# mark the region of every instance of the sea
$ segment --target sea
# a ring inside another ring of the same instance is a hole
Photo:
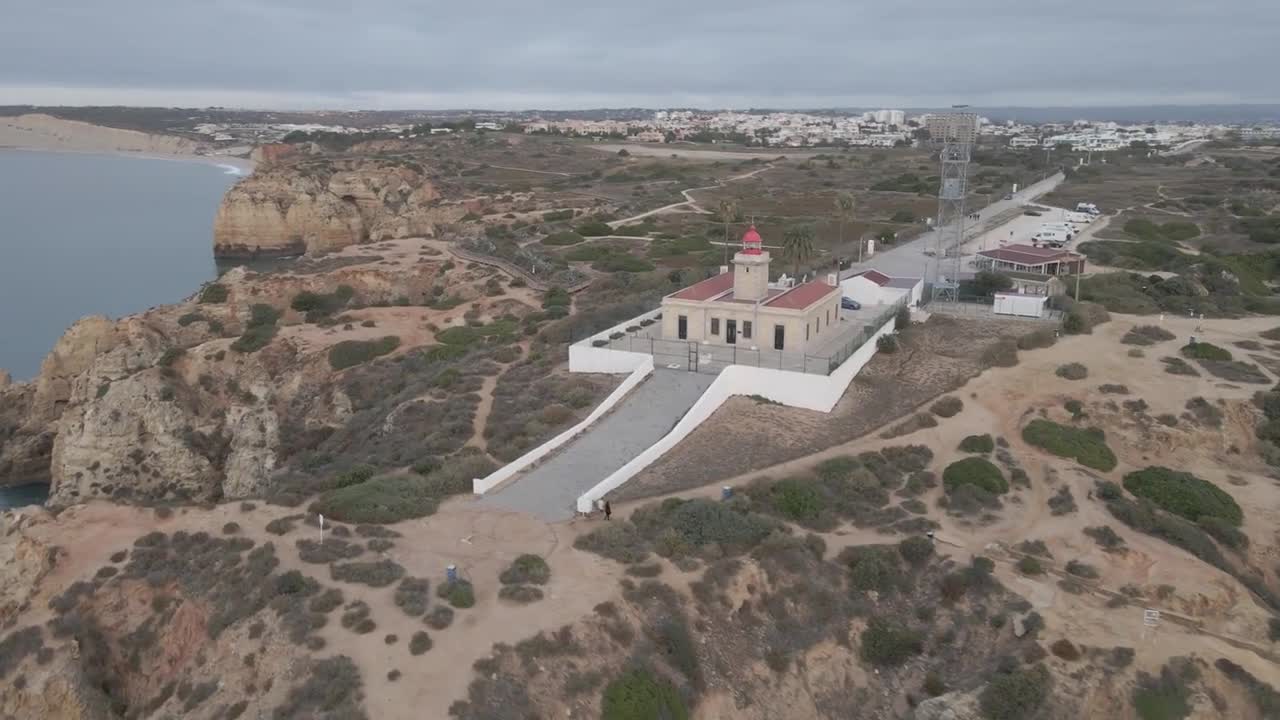
[[[21,382],[37,375],[40,364],[62,333],[79,318],[97,313],[115,318],[186,298],[218,273],[212,254],[212,223],[221,198],[243,171],[230,165],[141,157],[0,149],[0,367]],[[0,509],[42,500],[40,485],[0,489]]]

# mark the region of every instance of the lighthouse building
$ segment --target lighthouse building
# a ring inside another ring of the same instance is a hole
[[[769,283],[770,253],[763,249],[761,237],[753,226],[742,236],[742,249],[736,253],[730,270],[666,296],[662,302],[662,337],[668,339],[804,353],[824,341],[836,330],[839,323],[841,292],[837,286],[820,279],[786,288]]]

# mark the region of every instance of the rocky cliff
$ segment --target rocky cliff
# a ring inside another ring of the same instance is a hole
[[[361,167],[338,169],[324,159],[304,159],[293,162],[267,164],[229,189],[216,215],[214,230],[214,252],[217,257],[281,257],[332,251],[354,244],[385,239],[434,235],[437,224],[456,221],[466,211],[458,206],[440,204],[438,190],[426,176],[408,167]]]

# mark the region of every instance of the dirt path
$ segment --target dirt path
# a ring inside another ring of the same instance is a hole
[[[614,228],[626,225],[650,216],[667,212],[687,206],[694,212],[701,214],[711,214],[711,211],[702,208],[691,194],[696,191],[714,189],[722,187],[728,183],[750,178],[762,172],[774,168],[771,163],[752,171],[727,178],[719,183],[712,185],[684,189],[680,192],[686,199],[682,202],[673,203],[620,220],[612,221],[607,224]]]
[[[487,454],[488,450],[487,440],[485,433],[488,419],[494,403],[493,393],[499,378],[500,374],[483,377],[482,385],[478,393],[480,400],[473,418],[473,435],[467,445],[481,449]]]

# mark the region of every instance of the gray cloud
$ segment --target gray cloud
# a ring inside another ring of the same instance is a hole
[[[177,0],[16,0],[0,24],[0,103],[123,103],[311,107],[592,107],[604,105],[796,106],[985,104],[1070,105],[1172,102],[1274,102],[1279,100],[1280,4],[1270,0],[1223,0],[1217,4],[1137,0],[1084,0],[1040,5],[1032,0],[923,0],[907,3],[824,0],[699,0],[632,2],[569,0],[428,3],[402,0],[221,0],[196,4]]]

